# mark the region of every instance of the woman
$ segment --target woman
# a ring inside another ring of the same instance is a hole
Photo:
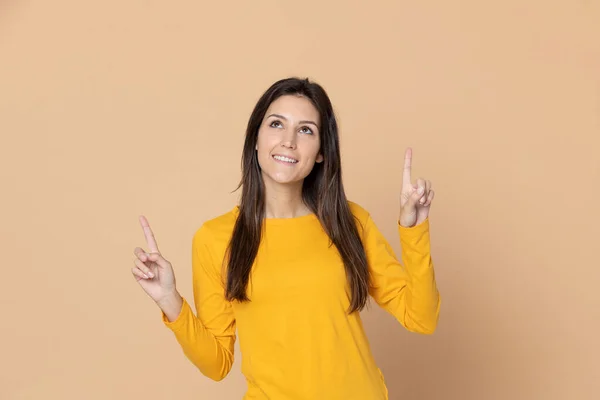
[[[160,253],[147,220],[141,215],[140,221],[146,236],[149,252],[136,247],[133,274],[142,287],[161,309],[164,324],[173,331],[186,356],[206,376],[218,382],[228,374],[233,363],[237,327],[242,355],[242,371],[249,385],[244,399],[362,399],[388,399],[383,377],[372,356],[359,313],[370,296],[410,331],[429,334],[436,329],[440,304],[430,251],[428,214],[434,194],[429,181],[418,179],[414,186],[411,182],[411,148],[406,151],[398,227],[402,248],[403,267],[365,209],[346,199],[342,182],[338,129],[331,103],[322,87],[305,79],[288,78],[274,83],[260,98],[249,120],[243,152],[240,204],[228,212],[205,222],[194,235],[192,245],[193,288],[196,317],[188,303],[177,291],[172,266]]]

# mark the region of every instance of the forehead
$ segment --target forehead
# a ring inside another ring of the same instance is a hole
[[[273,113],[282,115],[288,119],[297,121],[302,120],[309,120],[320,124],[319,113],[310,100],[303,96],[295,95],[284,95],[272,102],[269,107],[266,114],[267,116]]]

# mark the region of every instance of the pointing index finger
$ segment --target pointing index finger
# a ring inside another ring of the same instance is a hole
[[[142,226],[144,233],[150,252],[151,253],[159,253],[158,247],[154,236],[152,231],[146,218],[143,215],[139,217],[140,222]]]
[[[405,156],[403,175],[403,183],[404,185],[409,184],[411,184],[411,179],[412,157],[412,150],[410,147],[406,149]]]

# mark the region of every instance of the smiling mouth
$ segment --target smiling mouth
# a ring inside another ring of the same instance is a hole
[[[299,161],[292,158],[287,157],[278,155],[274,155],[273,158],[277,161],[288,164],[294,164],[298,162]]]

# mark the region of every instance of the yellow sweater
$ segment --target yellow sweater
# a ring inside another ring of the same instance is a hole
[[[224,298],[224,288],[221,265],[239,208],[230,211],[204,223],[193,236],[192,255],[194,301],[197,317],[185,299],[179,316],[171,323],[162,313],[163,323],[173,331],[186,356],[204,375],[214,380],[222,380],[229,372],[233,363],[237,327],[242,355],[241,369],[247,380],[248,389],[244,399],[298,400],[371,400],[388,399],[387,389],[381,372],[375,362],[358,313],[348,314],[349,302],[344,266],[335,246],[329,246],[329,240],[315,215],[265,220],[265,231],[251,275],[248,291],[251,303],[228,302]],[[393,315],[408,330],[425,334],[433,333],[437,324],[440,306],[440,297],[436,285],[430,249],[429,220],[408,229],[398,224],[404,268],[366,210],[355,203],[349,202],[353,214],[358,217],[364,229],[359,228],[366,252],[373,286],[368,293],[378,304]]]

